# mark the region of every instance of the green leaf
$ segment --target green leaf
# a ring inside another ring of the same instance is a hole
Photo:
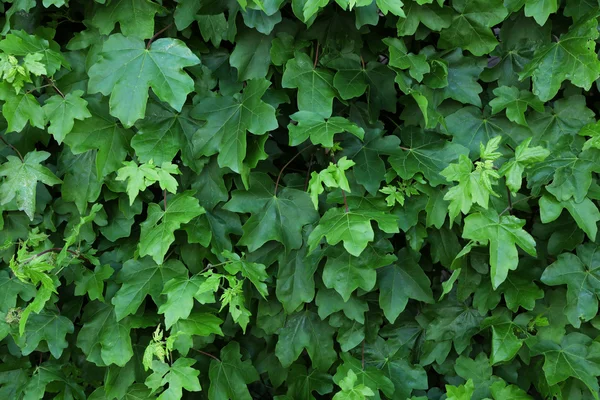
[[[449,83],[442,88],[445,99],[451,98],[465,104],[470,104],[481,107],[481,101],[479,95],[483,90],[478,80],[486,64],[484,60],[471,57],[463,56],[461,49],[457,49],[442,58],[447,64],[447,82]]]
[[[385,16],[389,12],[400,17],[405,17],[405,14],[402,8],[404,2],[397,0],[399,1],[389,0],[376,0],[377,6]]]
[[[496,114],[506,109],[506,115],[509,120],[524,126],[528,125],[525,117],[525,113],[528,107],[530,107],[539,112],[544,112],[544,104],[534,96],[531,92],[524,90],[519,91],[519,88],[503,86],[495,89],[493,92],[496,97],[489,103],[492,107],[492,113]]]
[[[28,93],[23,93],[19,94],[15,92],[11,85],[5,82],[0,82],[0,100],[4,101],[2,108],[2,114],[8,123],[7,131],[14,131],[21,132],[25,127],[28,122],[33,126],[39,128],[43,128],[45,124],[44,114],[40,105],[35,97]]]
[[[445,386],[447,393],[447,400],[470,400],[474,392],[474,384],[472,380],[468,380],[466,383],[458,386],[446,385]]]
[[[151,295],[156,301],[163,290],[163,285],[175,277],[183,275],[184,267],[179,261],[169,261],[162,265],[158,265],[149,258],[144,258],[140,260],[130,260],[125,263],[123,269],[117,274],[117,281],[123,283],[110,302],[115,306],[116,321],[120,321],[127,316],[136,313],[139,307],[145,299],[147,295]]]
[[[457,160],[460,155],[467,155],[467,149],[459,144],[448,142],[441,137],[430,133],[426,133],[420,129],[415,127],[411,127],[403,130],[401,134],[402,150],[389,157],[389,162],[394,169],[402,179],[411,179],[417,174],[421,173],[428,181],[434,187],[446,182],[444,178],[439,172],[443,170],[451,163]]]
[[[86,360],[100,366],[115,364],[119,366],[124,366],[133,356],[133,351],[130,331],[133,326],[129,317],[118,322],[115,315],[114,309],[111,305],[95,301],[90,303],[85,307],[82,320],[83,325],[78,334],[76,343],[86,356]]]
[[[514,158],[503,164],[498,173],[506,177],[506,186],[514,193],[518,192],[521,187],[523,177],[523,173],[526,167],[530,166],[543,161],[550,155],[549,151],[541,146],[529,147],[532,138],[528,138],[516,147]]]
[[[278,333],[278,339],[275,351],[276,355],[284,367],[289,367],[300,355],[305,348],[311,359],[313,367],[320,370],[326,370],[333,364],[336,359],[336,353],[333,347],[333,337],[334,329],[325,322],[320,319],[316,313],[307,310],[290,315],[287,319],[285,325]]]
[[[164,314],[165,318],[165,328],[169,329],[171,326],[179,320],[188,318],[194,305],[194,297],[198,291],[200,286],[205,280],[196,275],[190,278],[186,276],[177,276],[165,283],[161,293],[167,296],[167,301],[159,306],[158,314]]]
[[[246,136],[248,131],[255,135],[262,135],[277,128],[278,124],[275,115],[275,110],[272,106],[261,100],[270,85],[269,81],[262,79],[249,81],[241,96],[237,95],[232,97],[226,96],[202,99],[194,108],[191,113],[192,117],[208,121],[207,123],[192,136],[192,146],[196,154],[208,156],[219,153],[218,158],[219,166],[228,167],[235,172],[241,173],[242,169],[242,164],[247,154],[247,140]]]
[[[537,49],[534,57],[519,75],[519,80],[532,76],[533,84],[533,92],[540,100],[545,101],[551,100],[557,93],[561,86],[562,82],[568,79],[574,85],[589,90],[593,82],[600,77],[600,62],[597,58],[595,48],[595,40],[598,36],[596,17],[588,20],[583,20],[571,27],[569,31],[561,36],[557,41]]]
[[[508,12],[501,0],[491,0],[493,1],[479,0],[472,1],[464,0],[459,0],[452,3],[453,8],[457,12],[452,17],[452,21],[450,26],[441,32],[438,44],[441,48],[449,48],[460,47],[466,49],[476,56],[480,56],[491,52],[498,44],[496,39],[490,28],[503,21],[508,14]]]
[[[333,85],[333,73],[327,69],[314,67],[313,63],[307,55],[303,53],[296,53],[295,58],[289,60],[285,66],[285,70],[282,79],[282,86],[285,88],[298,88],[298,108],[302,111],[306,111],[315,113],[325,118],[329,118],[332,113],[332,109],[333,99],[336,94]]]
[[[507,310],[499,310],[499,312],[492,316],[485,319],[482,323],[482,328],[491,327],[492,335],[491,345],[492,349],[490,356],[490,360],[493,365],[512,360],[521,348],[524,342],[522,338],[526,334],[526,330],[514,322],[511,317],[510,313],[506,312],[501,312]]]
[[[563,209],[567,209],[577,224],[586,234],[591,240],[595,240],[597,232],[597,222],[600,221],[600,212],[595,204],[589,198],[585,198],[582,202],[577,203],[572,199],[565,201],[559,202],[551,195],[545,194],[539,199],[540,211],[540,216],[543,223],[549,223],[556,220],[561,214]]]
[[[497,400],[513,399],[516,400],[530,400],[533,398],[527,394],[524,390],[515,385],[508,385],[502,381],[497,381],[492,384],[490,388],[494,399]]]
[[[242,190],[233,191],[231,200],[223,208],[233,212],[248,212],[252,214],[243,227],[244,233],[238,244],[247,246],[250,251],[254,251],[272,239],[283,244],[287,251],[300,248],[302,244],[302,227],[316,221],[317,215],[308,195],[300,190],[285,188],[279,189],[275,196],[273,181],[268,176],[261,174],[253,174],[250,178],[250,186],[248,191]]]
[[[242,81],[254,79],[265,78],[267,74],[271,59],[270,53],[272,37],[257,32],[253,30],[249,30],[241,33],[239,39],[236,41],[236,45],[230,57],[230,64],[238,70],[238,79]]]
[[[251,400],[252,398],[248,390],[247,385],[258,380],[259,376],[255,368],[249,360],[241,361],[242,357],[240,353],[240,346],[236,341],[232,341],[221,349],[219,360],[212,360],[210,364],[209,371],[210,385],[208,394],[211,400],[225,400],[233,398],[243,400]]]
[[[598,296],[600,296],[600,263],[596,254],[596,247],[593,243],[588,243],[577,247],[577,255],[570,253],[564,253],[559,255],[557,260],[546,268],[540,280],[545,284],[552,286],[566,284],[567,286],[567,306],[565,311],[569,320],[574,326],[578,327],[582,321],[588,321],[595,317],[598,312]]]
[[[18,210],[24,211],[32,221],[36,210],[36,191],[37,183],[40,182],[46,185],[55,185],[62,182],[47,168],[40,164],[50,157],[50,153],[43,151],[36,151],[34,150],[26,154],[23,160],[14,156],[8,156],[8,161],[0,165],[0,177],[5,177],[0,186],[0,204],[4,205],[10,202],[14,199]]]
[[[96,156],[96,152],[86,152],[78,155],[74,155],[66,148],[61,154],[59,158],[58,168],[59,168],[58,174],[63,176],[63,183],[61,187],[61,193],[63,200],[75,203],[79,212],[83,214],[87,208],[87,204],[95,202],[98,198],[100,194],[102,186],[102,180],[98,179],[95,166]]]
[[[406,307],[409,298],[428,303],[434,302],[430,281],[411,253],[404,248],[399,254],[398,261],[391,265],[385,267],[378,270],[379,304],[389,322],[393,324]]]
[[[64,137],[73,129],[75,119],[79,120],[83,120],[92,116],[87,107],[87,101],[81,98],[83,91],[77,90],[68,94],[63,97],[59,95],[52,96],[47,100],[42,108],[46,119],[50,124],[48,132],[52,134],[59,144],[63,141]]]
[[[533,354],[543,354],[545,358],[543,368],[544,373],[549,385],[554,385],[564,381],[570,377],[574,377],[584,383],[596,399],[599,391],[597,376],[600,375],[600,364],[597,355],[600,350],[600,344],[593,341],[587,336],[577,332],[573,332],[563,337],[560,343],[547,340],[542,340],[533,345],[532,349]]]
[[[168,384],[168,388],[158,397],[158,400],[168,400],[181,398],[182,394],[182,389],[193,392],[199,392],[201,388],[198,378],[200,371],[191,367],[197,361],[189,358],[178,358],[172,365],[168,366],[164,369],[160,367],[156,368],[152,374],[146,378],[146,386],[150,387],[153,391],[158,388],[153,386],[154,381],[159,381],[161,386]],[[165,364],[155,360],[152,365],[160,364]]]
[[[157,203],[149,204],[147,220],[140,224],[141,230],[140,241],[138,246],[141,257],[150,255],[157,264],[162,264],[165,256],[169,248],[175,239],[174,232],[180,229],[181,225],[189,222],[196,217],[204,213],[204,209],[200,206],[197,199],[192,196],[192,192],[184,192],[173,197],[167,201],[166,209],[163,210]]]
[[[101,93],[106,96],[110,95],[110,113],[121,121],[126,128],[131,127],[139,119],[144,118],[148,96],[148,88],[152,88],[154,93],[160,100],[166,102],[177,111],[181,111],[187,96],[193,89],[193,81],[182,68],[197,65],[200,61],[187,47],[184,43],[176,39],[159,39],[153,42],[150,48],[146,49],[144,43],[141,39],[116,34],[110,36],[102,48],[102,58],[90,68],[89,73],[90,78],[88,88],[90,93]]]
[[[356,384],[358,378],[353,370],[349,370],[346,377],[340,380],[338,384],[342,390],[342,391],[335,394],[333,398],[335,400],[364,400],[368,397],[371,397],[375,395],[374,391],[363,384]]]
[[[104,282],[113,275],[114,271],[109,265],[96,266],[93,272],[86,269],[82,274],[82,276],[76,283],[75,295],[81,296],[85,294],[88,294],[90,300],[97,300],[104,301],[103,293],[104,291]]]
[[[130,36],[142,39],[150,38],[154,33],[154,18],[155,14],[161,11],[162,7],[152,1],[146,0],[135,0],[129,1],[121,0],[111,1],[108,5],[97,6],[93,13],[92,24],[97,27],[101,34],[107,35],[111,33],[118,22],[120,29],[124,36]]]
[[[64,351],[68,346],[66,335],[74,332],[74,327],[72,321],[66,317],[52,312],[44,312],[37,314],[33,314],[27,319],[25,334],[18,339],[17,343],[21,348],[23,355],[29,355],[37,348],[41,341],[45,341],[53,357],[60,358]]]
[[[519,261],[517,245],[526,252],[532,256],[536,257],[536,243],[534,238],[528,233],[523,228],[525,221],[511,215],[507,215],[499,216],[495,211],[491,210],[487,212],[477,212],[466,217],[462,236],[467,239],[476,240],[483,244],[489,243],[489,248],[492,285],[495,290],[505,280],[508,275],[508,270],[516,270]]]
[[[358,257],[363,251],[367,247],[368,243],[374,241],[374,233],[371,225],[371,221],[376,221],[380,229],[387,233],[398,233],[397,217],[378,210],[367,208],[362,209],[351,209],[347,212],[341,208],[331,208],[322,216],[317,226],[310,235],[308,239],[309,248],[309,252],[314,251],[324,236],[329,244],[333,246],[343,241],[344,248],[353,256]]]
[[[249,279],[259,292],[265,299],[268,295],[267,285],[263,282],[269,278],[266,272],[266,268],[263,264],[251,262],[243,259],[238,255],[225,250],[222,255],[229,261],[224,265],[224,269],[231,274],[234,275],[239,272],[245,278]]]
[[[96,173],[98,177],[104,177],[122,167],[122,161],[126,158],[129,146],[129,142],[133,133],[129,130],[125,129],[113,118],[109,114],[105,106],[97,100],[88,99],[88,105],[93,117],[80,121],[75,121],[74,126],[70,134],[64,138],[64,142],[70,147],[71,152],[76,155],[91,150],[97,149],[96,158]]]
[[[422,24],[433,31],[439,32],[444,28],[448,28],[452,22],[452,10],[448,7],[421,5],[418,1],[410,0],[402,0],[405,4],[403,8],[406,17],[400,16],[397,25],[398,36],[409,36],[414,35],[420,24]]]
[[[320,115],[314,112],[300,111],[290,116],[292,120],[297,122],[296,124],[290,123],[288,126],[290,146],[296,146],[302,143],[310,137],[311,142],[316,145],[320,145],[330,148],[334,145],[333,139],[335,134],[347,132],[352,134],[360,139],[364,138],[364,130],[353,123],[342,117],[331,117],[326,120]]]
[[[368,292],[374,288],[376,282],[377,274],[376,269],[382,267],[389,265],[397,259],[393,254],[387,254],[394,250],[387,240],[379,240],[366,248],[359,256],[354,256],[343,250],[339,247],[333,248],[327,253],[327,261],[323,270],[322,279],[326,287],[335,289],[342,297],[347,302],[352,292],[358,288],[360,288]]]
[[[25,30],[17,30],[13,29],[9,35],[8,33],[0,43],[0,48],[3,52],[14,56],[25,57],[33,54],[41,56],[41,60],[46,70],[46,76],[52,76],[63,66],[70,65],[60,52],[60,46],[55,42],[51,40],[47,40],[41,36],[28,34]],[[29,7],[23,7],[20,9],[29,11]],[[3,35],[7,32],[2,32]],[[23,6],[22,2],[20,5]]]
[[[294,250],[288,253],[282,253],[278,259],[279,264],[276,285],[276,296],[279,301],[287,313],[293,313],[298,307],[304,303],[309,303],[314,299],[315,293],[315,287],[314,276],[323,253],[318,251],[307,256],[308,248],[305,244],[298,250]]]
[[[408,69],[411,77],[420,82],[422,81],[424,75],[430,72],[430,67],[427,61],[426,55],[422,54],[417,55],[408,52],[406,46],[402,40],[394,38],[387,38],[382,41],[389,47],[390,55],[389,65],[403,70]]]
[[[223,39],[227,35],[228,25],[224,13],[213,15],[196,15],[195,17],[203,39],[206,42],[210,41],[214,47],[218,47]]]
[[[136,123],[137,132],[131,140],[131,145],[140,161],[146,163],[152,160],[156,165],[160,165],[164,162],[171,162],[180,150],[186,166],[193,167],[186,158],[186,150],[187,142],[186,138],[191,136],[200,127],[200,123],[189,117],[190,107],[184,107],[180,113],[176,112],[166,104],[149,101],[147,108],[145,118]]]

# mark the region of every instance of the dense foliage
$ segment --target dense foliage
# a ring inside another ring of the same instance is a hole
[[[280,400],[443,399],[599,399],[600,355],[600,254],[596,228],[600,218],[600,123],[596,123],[600,70],[597,48],[600,5],[590,0],[0,0],[0,38],[0,228],[0,399],[276,399]]]

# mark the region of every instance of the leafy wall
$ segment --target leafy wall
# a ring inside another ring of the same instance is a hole
[[[73,0],[2,0],[0,23],[0,147],[0,399],[300,399],[456,399],[598,399],[600,368],[600,254],[597,240],[600,158],[600,126],[596,122],[600,68],[597,53],[599,5],[595,0]]]

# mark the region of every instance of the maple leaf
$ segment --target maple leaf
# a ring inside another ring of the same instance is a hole
[[[13,156],[8,156],[8,161],[0,166],[0,177],[5,177],[0,186],[0,204],[4,205],[10,202],[14,199],[18,210],[23,210],[32,221],[36,210],[36,192],[37,183],[41,182],[47,185],[55,185],[62,182],[47,168],[40,164],[50,157],[50,153],[42,151],[32,151],[27,153],[23,159]]]
[[[207,156],[219,153],[217,160],[221,167],[227,167],[238,173],[242,171],[242,164],[247,155],[247,132],[257,135],[263,135],[267,132],[277,128],[278,124],[275,115],[275,109],[270,105],[264,102],[262,98],[270,85],[269,81],[262,79],[250,80],[241,95],[217,97],[204,99],[195,106],[191,113],[194,118],[206,120],[206,124],[195,133],[192,138],[192,145],[196,153]]]
[[[243,226],[243,235],[238,244],[247,246],[250,251],[258,249],[270,240],[276,240],[284,245],[287,251],[300,248],[302,244],[302,227],[317,220],[317,214],[312,205],[309,196],[304,192],[289,188],[281,188],[276,195],[274,191],[275,186],[270,177],[262,174],[252,174],[250,178],[250,185],[249,190],[237,190],[233,192],[231,200],[225,204],[224,209],[234,212],[248,212],[252,214]]]
[[[600,75],[600,61],[596,58],[595,45],[595,40],[598,36],[597,23],[595,18],[579,22],[566,33],[560,36],[559,40],[537,49],[533,59],[525,67],[519,75],[519,80],[532,76],[533,84],[533,92],[541,101],[548,101],[556,95],[563,81],[569,79],[573,85],[589,90],[592,84]]]
[[[525,225],[525,221],[510,215],[499,216],[494,210],[490,210],[484,213],[482,212],[475,213],[466,217],[462,236],[467,239],[476,240],[483,244],[489,243],[489,248],[492,285],[495,290],[507,277],[509,270],[516,270],[519,259],[516,245],[532,256],[536,256],[535,241],[531,235],[521,228]]]
[[[157,203],[152,203],[148,209],[148,217],[141,225],[141,232],[139,246],[140,256],[150,255],[157,264],[162,264],[165,256],[170,246],[175,239],[174,232],[181,227],[181,225],[189,222],[194,218],[204,213],[204,209],[200,206],[197,199],[192,196],[192,192],[188,191],[177,195],[171,198],[168,202],[164,211]]]
[[[106,96],[110,95],[110,113],[121,121],[126,128],[131,127],[139,119],[144,118],[148,96],[148,91],[150,87],[159,99],[166,102],[177,111],[181,111],[187,96],[193,89],[193,80],[183,71],[183,67],[188,67],[198,64],[199,60],[187,47],[184,43],[176,39],[159,39],[153,42],[150,48],[146,49],[143,40],[114,33],[102,46],[102,58],[90,68],[88,89],[89,93],[101,93]]]

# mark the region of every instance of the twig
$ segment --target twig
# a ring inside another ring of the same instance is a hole
[[[305,181],[304,190],[306,193],[308,186],[308,185],[310,178],[310,172],[311,172],[314,155],[314,152],[311,156],[308,166],[308,168]]]
[[[317,41],[315,56],[313,67],[314,68],[316,68],[318,62],[319,54],[319,44]]]
[[[165,211],[166,213],[167,207],[167,194],[166,190],[167,189],[163,190],[163,199]]]
[[[345,212],[348,213],[349,211],[348,205],[345,192],[343,189],[341,189],[343,197],[345,208]]]
[[[55,84],[55,83],[51,78],[47,77],[45,77],[46,79],[57,93],[58,93],[64,100],[65,96],[59,89]]]
[[[151,45],[156,38],[172,26],[172,23],[171,23],[159,31],[149,39],[148,44],[147,42],[146,50],[149,50],[151,46]]]
[[[500,216],[501,216],[508,211],[512,209],[512,205],[513,206],[521,202],[528,200],[534,196],[527,196],[516,201],[503,210],[499,215]]]
[[[277,178],[274,190],[274,196],[276,196],[278,187],[282,173],[288,165],[292,162],[301,154],[306,150],[311,147],[313,146],[311,145],[306,147],[300,151],[289,160],[281,169]]]
[[[3,138],[5,137],[0,136],[0,140],[14,151],[18,156],[23,163],[24,163],[24,158],[16,147],[9,143]]]
[[[362,345],[361,360],[362,370],[366,369],[365,368],[365,342],[363,338]]]
[[[64,249],[56,246],[55,248],[51,248],[43,251],[34,255],[27,259],[22,262],[23,264],[28,263],[37,258],[48,253],[55,252],[60,252]],[[80,253],[69,249],[65,250],[71,254],[75,255],[76,257],[81,259],[91,264],[90,260]]]
[[[191,348],[199,353],[205,355],[219,362],[221,362],[221,360],[215,356],[209,353],[205,352],[201,350]]]

